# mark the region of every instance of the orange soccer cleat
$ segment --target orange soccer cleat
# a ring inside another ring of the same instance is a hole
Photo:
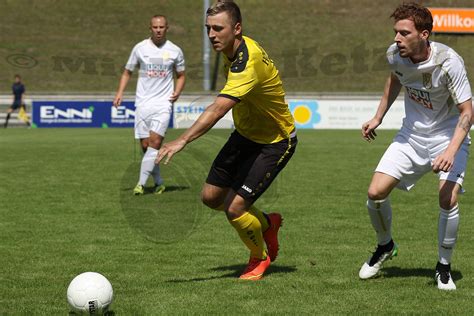
[[[264,277],[263,276],[263,275],[266,270],[270,265],[271,261],[269,256],[268,255],[265,259],[261,259],[252,257],[250,257],[249,262],[246,268],[242,274],[239,278],[241,279],[254,281],[259,280]]]
[[[267,246],[268,254],[272,262],[277,258],[279,249],[278,234],[279,229],[282,225],[283,218],[282,218],[281,214],[277,213],[271,213],[267,215],[269,220],[269,227],[263,234],[264,239]]]

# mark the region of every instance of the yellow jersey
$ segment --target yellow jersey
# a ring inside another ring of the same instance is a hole
[[[285,95],[279,73],[274,64],[260,45],[249,37],[243,36],[243,39],[232,60],[224,55],[224,69],[227,81],[219,96],[228,97],[239,102],[233,107],[232,112],[235,128],[244,137],[257,143],[268,144],[278,142],[284,139],[288,139],[295,128],[294,121],[285,99]]]

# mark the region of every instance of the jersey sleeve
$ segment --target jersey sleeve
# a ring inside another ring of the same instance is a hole
[[[470,85],[462,58],[456,54],[452,54],[454,55],[447,59],[443,66],[443,70],[445,71],[446,79],[446,84],[448,89],[455,104],[459,104],[464,102],[472,98],[472,94]]]
[[[124,68],[130,71],[133,72],[136,67],[139,63],[138,61],[137,50],[137,46],[135,46],[132,50],[132,51],[127,62]]]
[[[175,69],[177,73],[185,71],[185,62],[184,55],[181,49],[179,47],[178,49],[178,54],[176,58],[175,65]]]

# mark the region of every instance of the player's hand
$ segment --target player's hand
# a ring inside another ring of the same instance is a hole
[[[441,171],[448,172],[452,169],[454,162],[454,160],[455,156],[447,151],[446,151],[441,154],[435,158],[432,164],[432,168],[433,172],[437,173]]]
[[[362,125],[362,136],[366,141],[370,142],[371,140],[375,140],[375,138],[377,135],[375,131],[375,130],[380,124],[381,123],[379,119],[373,118]]]
[[[120,105],[122,101],[122,96],[121,94],[117,94],[114,99],[113,102],[113,106],[117,108],[119,105],[120,107]]]
[[[169,162],[174,155],[175,154],[182,150],[186,145],[187,144],[185,140],[178,139],[171,142],[167,143],[164,144],[159,151],[159,153],[155,161],[155,164],[159,164],[166,156],[166,160],[164,162],[165,166]]]
[[[178,99],[180,95],[181,94],[177,94],[176,92],[173,92],[169,98],[169,102],[170,101],[173,103],[178,100]]]

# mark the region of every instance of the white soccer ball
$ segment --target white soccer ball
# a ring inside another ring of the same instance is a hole
[[[67,290],[67,300],[74,313],[81,315],[100,315],[106,312],[113,299],[113,291],[111,283],[101,274],[94,272],[85,272],[75,277],[71,282]]]

